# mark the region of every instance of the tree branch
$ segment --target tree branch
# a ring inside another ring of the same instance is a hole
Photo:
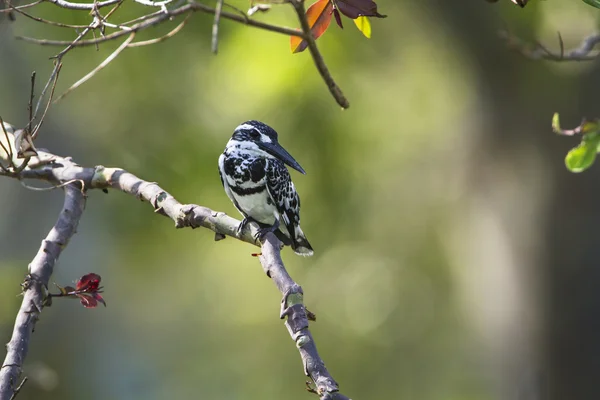
[[[89,11],[94,9],[94,8],[98,9],[118,3],[118,2],[122,0],[108,0],[100,2],[86,3],[74,3],[63,0],[46,0],[62,8],[74,10],[87,10]]]
[[[530,44],[523,41],[517,37],[511,34],[507,31],[500,31],[499,34],[502,39],[504,39],[509,47],[517,51],[526,57],[535,60],[566,61],[589,61],[597,59],[600,53],[592,53],[595,48],[600,42],[600,34],[592,34],[584,38],[576,48],[565,51],[562,37],[558,32],[558,39],[560,50],[559,52],[552,51],[540,43],[536,43]]]
[[[318,48],[307,19],[304,4],[304,0],[289,0],[293,6],[299,19],[304,36],[316,67],[327,85],[330,92],[341,107],[346,109],[350,106],[348,101],[337,84],[335,82],[328,69]]]
[[[190,228],[204,227],[214,231],[216,240],[222,239],[226,235],[254,245],[262,247],[262,254],[259,258],[265,272],[272,280],[282,294],[280,319],[287,317],[285,324],[300,353],[303,362],[305,375],[310,376],[317,388],[312,390],[318,394],[321,400],[350,400],[339,392],[339,386],[326,369],[323,361],[318,354],[314,340],[308,328],[308,321],[303,299],[302,288],[288,275],[280,256],[281,242],[270,232],[262,244],[255,239],[255,235],[258,231],[258,226],[253,223],[248,224],[239,238],[236,234],[240,221],[221,212],[217,212],[202,206],[191,204],[182,204],[156,183],[145,181],[122,169],[99,166],[92,168],[81,167],[68,158],[60,157],[47,152],[38,151],[38,156],[32,158],[28,166],[19,174],[18,179],[34,179],[47,181],[55,185],[60,185],[73,180],[80,182],[86,190],[93,189],[114,189],[119,190],[151,204],[155,212],[174,220],[176,228],[192,227]],[[23,357],[14,364],[22,365]],[[13,384],[16,380],[12,379],[9,384]],[[8,175],[1,171],[0,175]]]
[[[210,14],[215,14],[216,10],[199,2],[191,2],[182,6],[157,13],[154,17],[145,20],[134,25],[107,35],[93,39],[73,41],[51,40],[33,38],[18,36],[15,38],[41,45],[58,46],[68,46],[77,47],[94,45],[109,41],[131,33],[140,31],[168,20],[174,17],[190,12],[199,11]],[[297,36],[305,38],[305,34],[295,29],[265,23],[248,18],[244,16],[222,11],[221,18],[232,20],[243,24],[261,29],[286,35]]]
[[[339,392],[339,387],[337,383],[329,373],[317,351],[315,342],[309,329],[309,323],[307,317],[306,308],[303,303],[303,290],[287,273],[280,255],[280,241],[272,234],[268,234],[262,245],[262,254],[259,258],[264,271],[273,281],[283,296],[281,304],[280,319],[287,317],[285,324],[300,353],[306,375],[312,379],[316,386],[315,392],[320,396],[321,400],[351,400]]]
[[[56,261],[70,239],[74,235],[85,205],[85,195],[80,185],[74,183],[64,186],[65,201],[56,223],[47,236],[42,242],[41,247],[29,266],[29,272],[23,284],[23,302],[17,315],[11,339],[7,346],[7,354],[0,370],[0,399],[9,399],[19,390],[18,381],[22,371],[22,366],[28,351],[29,343],[35,324],[43,307],[45,292]]]
[[[122,4],[122,0],[108,0],[100,2],[86,3],[74,3],[64,0],[46,0],[60,7],[76,11],[87,10],[92,11],[93,19],[72,41],[40,39],[22,36],[15,38],[40,45],[55,46],[66,46],[56,57],[60,59],[65,54],[75,47],[97,45],[104,42],[111,41],[168,21],[179,15],[198,11],[215,15],[212,31],[211,47],[213,52],[217,53],[219,22],[221,18],[227,19],[265,30],[287,35],[300,37],[306,41],[314,63],[330,92],[338,104],[344,109],[349,107],[349,103],[339,87],[334,80],[317,46],[307,19],[303,0],[284,0],[293,6],[301,26],[301,30],[269,24],[251,19],[245,14],[236,14],[222,11],[224,0],[217,0],[215,9],[198,1],[190,0],[182,5],[175,5],[168,10],[166,6],[171,0],[157,2],[146,0],[133,0],[143,5],[162,8],[161,10],[121,24],[114,24],[107,21],[111,12],[103,18],[100,14],[98,9],[113,5],[117,7]],[[70,29],[74,26],[40,18],[24,12],[19,11],[27,17],[39,22]],[[94,33],[99,28],[101,36],[91,39],[83,39],[90,31]],[[103,34],[106,28],[116,29],[116,31],[108,34]],[[143,44],[151,44],[160,41],[148,40]],[[127,47],[137,46],[133,44]]]

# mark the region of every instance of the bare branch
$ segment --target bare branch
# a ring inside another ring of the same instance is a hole
[[[311,378],[316,386],[315,390],[322,400],[349,400],[347,396],[342,395],[335,380],[331,377],[317,351],[314,340],[309,330],[306,308],[303,303],[303,289],[290,277],[285,268],[280,255],[281,242],[271,233],[267,234],[262,244],[256,241],[255,236],[259,227],[253,223],[248,224],[239,237],[237,231],[240,221],[221,212],[217,212],[202,206],[191,204],[182,204],[156,183],[145,181],[132,174],[117,168],[107,168],[100,166],[93,168],[80,167],[69,158],[59,157],[50,153],[39,151],[38,155],[20,175],[18,179],[36,179],[50,182],[59,185],[75,179],[82,183],[85,189],[114,189],[119,190],[151,204],[155,212],[174,220],[176,228],[192,227],[206,227],[222,237],[226,235],[263,248],[259,258],[264,271],[272,280],[282,294],[280,318],[287,318],[285,324],[300,353],[303,362],[305,374]]]
[[[212,34],[211,49],[214,54],[218,54],[218,40],[219,26],[222,9],[224,0],[217,0],[215,11],[214,20],[212,28]]]
[[[90,3],[73,3],[66,0],[46,0],[58,6],[73,10],[90,10],[94,20],[82,30],[73,41],[39,39],[21,36],[15,38],[40,45],[57,46],[66,46],[63,50],[54,57],[60,60],[67,52],[76,47],[93,45],[97,47],[101,43],[117,39],[122,36],[128,35],[162,23],[179,15],[198,11],[214,15],[212,30],[211,49],[216,54],[218,50],[218,35],[221,17],[227,19],[265,30],[292,36],[300,37],[306,41],[315,66],[338,104],[343,108],[348,108],[350,104],[334,80],[316,44],[307,19],[303,0],[281,0],[291,3],[295,10],[302,29],[299,30],[265,23],[251,19],[245,14],[235,14],[223,11],[224,0],[217,0],[215,9],[200,2],[190,0],[185,4],[170,9],[166,7],[172,0],[157,1],[149,0],[133,0],[143,5],[155,7],[160,7],[160,11],[154,12],[120,24],[115,24],[106,20],[121,5],[124,0],[108,0]],[[171,37],[184,27],[185,23],[163,37],[149,40],[128,46],[135,47],[157,43]],[[70,28],[82,26],[71,25],[50,21],[21,12],[28,17],[37,21],[57,26]],[[100,15],[99,9],[111,5],[115,7],[105,16]],[[107,26],[118,30],[106,35],[104,31]],[[85,77],[77,83],[82,83],[94,75],[94,71]],[[93,39],[83,39],[91,30],[94,35]],[[94,29],[100,29],[101,37],[96,37]],[[65,95],[61,95],[56,101],[60,100]]]
[[[53,58],[60,60],[62,56],[72,49],[81,39],[87,35],[87,33],[93,28],[90,26],[86,26],[78,35],[74,40],[68,43],[67,47],[57,54],[57,55],[53,56]]]
[[[83,187],[84,183],[80,180],[79,179],[76,179],[65,182],[47,187],[37,187],[31,186],[27,184],[23,181],[20,181],[21,186],[22,186],[27,189],[33,191],[43,192],[44,191],[50,191],[61,188],[70,184],[78,182]]]
[[[74,10],[92,10],[95,8],[102,8],[108,6],[113,5],[122,1],[123,0],[108,0],[100,2],[88,3],[74,3],[63,0],[46,0],[60,7],[69,9]]]
[[[300,353],[304,368],[305,374],[311,378],[316,386],[316,393],[323,399],[329,399],[350,400],[339,392],[339,386],[329,373],[317,351],[316,345],[309,329],[306,308],[303,302],[303,290],[290,276],[286,270],[280,255],[280,241],[272,234],[268,234],[262,244],[262,254],[259,259],[265,272],[273,281],[283,296],[280,312],[280,319],[287,318],[285,324]]]
[[[7,354],[0,370],[0,399],[10,399],[17,391],[16,385],[22,372],[23,363],[27,354],[32,331],[38,319],[44,303],[45,292],[56,261],[75,232],[85,205],[85,196],[81,188],[74,184],[64,187],[65,199],[64,204],[56,223],[45,239],[36,255],[29,266],[29,272],[23,284],[23,299],[21,307],[17,315],[11,339],[7,346]]]
[[[130,43],[127,47],[139,47],[147,45],[155,44],[166,40],[167,39],[172,37],[182,30],[188,21],[192,14],[191,13],[186,16],[184,20],[172,30],[163,36],[158,38],[138,42]]]
[[[145,0],[134,0],[143,5],[160,7],[161,10],[132,20],[121,24],[115,24],[107,21],[108,16],[118,7],[122,4],[122,0],[107,0],[102,2],[86,3],[72,3],[65,0],[47,0],[56,5],[73,10],[90,10],[95,19],[81,31],[74,40],[70,41],[40,39],[20,36],[15,38],[41,45],[58,46],[67,46],[54,57],[59,59],[74,47],[94,45],[113,40],[155,26],[180,15],[198,11],[214,15],[211,46],[214,53],[218,52],[218,35],[221,17],[227,19],[265,30],[292,36],[300,37],[306,41],[315,66],[338,104],[343,108],[349,108],[349,103],[331,75],[323,58],[319,51],[307,20],[303,0],[287,0],[295,9],[302,29],[299,30],[265,23],[251,19],[246,14],[235,14],[223,11],[224,0],[217,0],[215,9],[195,0],[189,0],[186,4],[170,9],[165,8],[172,0],[159,1]],[[125,47],[135,47],[157,43],[173,36],[183,28],[184,23],[165,36],[130,45]],[[99,9],[111,5],[116,5],[106,17],[100,16]],[[90,39],[82,39],[90,32],[96,29],[100,29],[101,36]],[[94,75],[94,70],[65,93],[67,93]],[[106,26],[118,30],[109,34],[103,34]],[[109,57],[112,61],[122,50],[121,49]],[[27,15],[35,20],[41,22],[47,22],[40,18]],[[69,27],[65,24],[52,22],[53,25]],[[63,94],[56,101],[62,99]]]
[[[10,400],[14,400],[21,390],[24,385],[28,380],[28,377],[24,377],[22,381],[19,385],[14,391],[14,392],[11,397]]]
[[[86,25],[73,25],[61,23],[49,20],[34,16],[21,10],[22,7],[16,7],[9,3],[10,8],[18,13],[23,15],[26,17],[39,22],[50,25],[55,26],[67,28],[78,29],[83,29],[87,27]]]
[[[4,152],[9,163],[9,169],[13,162],[14,162],[13,146],[11,143],[11,136],[14,144],[14,137],[12,133],[10,135],[4,122],[0,116],[0,126],[2,129],[3,135],[6,140],[6,144],[0,140],[0,146]],[[2,170],[4,173],[8,173],[8,169],[7,171],[2,164]]]
[[[335,82],[329,71],[317,46],[307,19],[303,0],[289,0],[295,10],[301,25],[304,36],[316,67],[327,85],[332,95],[340,106],[345,109],[349,107],[349,103],[339,87]]]
[[[75,89],[95,75],[98,72],[104,68],[112,61],[132,42],[135,37],[135,32],[132,32],[130,35],[115,51],[93,70],[70,87],[53,102],[56,103],[69,94],[73,90]]]
[[[512,2],[513,3],[520,6],[522,9],[527,4],[528,0],[511,0]],[[487,0],[488,2],[493,3],[497,2],[499,0]]]
[[[166,10],[166,5],[172,2],[172,0],[157,1],[145,0],[133,0],[138,3],[146,6],[157,7],[161,8],[162,10]]]
[[[499,36],[504,39],[509,47],[517,51],[528,58],[536,60],[565,61],[589,61],[597,59],[600,54],[600,52],[594,52],[595,48],[600,42],[600,33],[589,35],[582,40],[578,47],[565,52],[564,44],[560,33],[558,34],[559,48],[559,52],[553,52],[540,43],[527,43],[505,30],[499,32]]]
[[[13,7],[11,4],[9,8],[1,9],[0,8],[0,13],[11,13],[14,9],[18,9],[19,10],[29,8],[39,4],[43,2],[45,0],[38,0],[31,3],[20,6]]]
[[[81,40],[76,43],[68,41],[39,39],[19,36],[15,38],[41,45],[60,46],[71,46],[76,47],[93,45],[112,40],[122,36],[130,34],[132,32],[137,32],[158,24],[173,17],[187,13],[191,11],[199,11],[211,14],[215,13],[214,9],[200,3],[193,2],[177,8],[163,12],[159,12],[153,17],[131,26],[129,30],[118,31],[97,39]],[[222,12],[221,17],[245,24],[246,25],[273,32],[305,38],[304,33],[292,28],[278,26],[269,24],[243,17],[237,14]]]
[[[128,21],[120,23],[119,25],[122,26],[127,26],[136,23],[141,22],[161,14],[165,12],[161,10],[159,10],[152,13],[144,15]]]
[[[52,101],[55,89],[62,66],[62,61],[61,63],[59,59],[55,61],[55,66],[50,76],[50,77],[40,95],[37,103],[33,118],[35,119],[42,101],[49,86],[52,84],[51,91],[43,113],[38,123],[33,130],[32,134],[32,139],[35,139],[45,119],[45,117]]]
[[[33,71],[31,77],[31,84],[30,95],[27,109],[28,111],[29,116],[29,120],[26,129],[27,133],[32,131],[33,118],[33,101],[35,94],[34,95],[35,81],[36,73],[37,72]]]

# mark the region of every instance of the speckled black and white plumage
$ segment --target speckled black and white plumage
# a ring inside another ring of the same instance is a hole
[[[278,237],[286,244],[291,245],[296,254],[307,256],[313,255],[313,250],[300,227],[300,200],[285,163],[304,173],[304,171],[291,156],[279,145],[276,131],[267,125],[258,121],[247,121],[236,128],[223,153],[219,158],[219,172],[225,191],[245,220],[253,220],[266,226],[273,227]]]

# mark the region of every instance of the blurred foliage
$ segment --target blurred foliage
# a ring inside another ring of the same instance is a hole
[[[563,130],[560,126],[559,114],[555,112],[552,122],[553,129],[556,133],[569,136],[576,135],[582,135],[581,142],[578,146],[569,151],[565,159],[565,164],[568,169],[573,172],[582,172],[591,166],[595,160],[597,154],[600,150],[600,126],[598,121],[589,121],[585,120],[577,127],[571,130]]]
[[[311,326],[320,352],[343,392],[357,399],[480,400],[517,397],[540,359],[551,358],[544,346],[559,348],[544,335],[561,330],[543,325],[545,284],[550,280],[553,251],[564,251],[569,260],[582,252],[565,251],[571,237],[546,238],[553,201],[563,200],[560,189],[562,148],[548,133],[548,118],[556,108],[569,120],[583,114],[596,92],[589,83],[594,64],[562,65],[534,63],[508,51],[495,35],[508,22],[520,37],[554,41],[559,28],[567,45],[575,43],[598,22],[582,2],[532,1],[523,9],[507,3],[427,1],[378,3],[389,17],[378,21],[371,41],[356,30],[333,30],[317,41],[329,68],[350,101],[350,109],[340,112],[306,53],[291,55],[288,37],[221,21],[219,56],[210,54],[211,15],[195,14],[182,32],[162,44],[125,50],[116,61],[52,108],[37,145],[71,157],[83,165],[119,166],[163,187],[180,201],[200,204],[238,216],[219,183],[216,162],[235,126],[246,119],[261,119],[277,129],[281,142],[307,171],[306,177],[291,172],[302,201],[302,227],[315,249],[315,256],[304,260],[287,249],[282,253],[290,274],[304,287],[306,304],[319,318]],[[152,208],[118,192],[91,192],[77,233],[59,260],[53,279],[63,285],[91,271],[100,274],[109,306],[86,311],[76,302],[58,302],[43,311],[24,370],[31,377],[19,399],[123,399],[307,399],[299,356],[279,318],[279,294],[251,254],[256,249],[231,239],[215,243],[210,230],[175,230],[170,220],[152,214]],[[55,219],[62,200],[60,191],[33,193],[12,182],[0,179],[0,339],[7,342],[20,301],[18,285],[30,260]],[[25,124],[30,71],[46,77],[52,67],[47,58],[61,50],[12,40],[12,34],[70,40],[76,33],[39,24],[17,15],[15,23],[0,26],[0,111],[13,124]],[[57,92],[62,92],[107,57],[119,44],[107,42],[98,48],[80,48],[65,57]],[[86,23],[90,16],[43,3],[31,9],[37,16],[69,23]],[[280,6],[255,17],[278,25],[297,26],[292,7]],[[580,203],[564,211],[578,233],[593,212]],[[568,189],[573,198],[594,200],[589,189],[599,178],[591,173],[591,179]],[[139,41],[164,34],[180,21],[139,33]],[[142,6],[125,2],[120,12],[124,21]],[[565,385],[575,399],[579,393],[586,385]],[[577,297],[577,291],[560,297],[562,306]],[[558,386],[568,371],[552,381]],[[231,2],[244,9],[247,0]]]
[[[596,0],[582,0],[586,3],[594,7],[599,8],[600,8],[600,1]]]

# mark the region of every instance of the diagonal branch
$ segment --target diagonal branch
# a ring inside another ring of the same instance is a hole
[[[28,352],[29,342],[36,322],[42,309],[44,300],[44,294],[53,271],[54,265],[59,256],[75,232],[85,204],[85,195],[79,184],[71,184],[64,187],[65,198],[64,204],[56,223],[47,236],[42,242],[41,247],[29,266],[29,272],[23,284],[23,299],[21,307],[17,315],[11,339],[7,346],[7,354],[0,370],[0,399],[10,399],[19,389],[18,381],[22,371],[23,363]]]
[[[59,101],[66,96],[72,91],[91,78],[97,73],[108,65],[112,61],[132,42],[135,37],[136,32],[132,32],[128,38],[112,53],[101,63],[86,75],[80,79],[71,86],[62,94],[55,100],[55,103]]]
[[[187,23],[192,14],[190,12],[185,18],[182,22],[169,32],[161,37],[151,39],[132,43],[129,43],[127,47],[131,48],[134,47],[138,47],[155,44],[166,40],[172,37],[182,30]]]
[[[339,386],[329,373],[317,351],[315,343],[309,328],[306,309],[303,303],[303,290],[290,276],[286,270],[280,255],[280,241],[272,234],[268,234],[262,245],[262,254],[259,258],[264,271],[273,281],[283,296],[280,315],[281,319],[287,318],[285,325],[290,335],[296,344],[302,360],[305,374],[310,377],[316,386],[316,389],[309,389],[318,394],[322,400],[351,400],[339,392]]]
[[[122,169],[99,166],[92,168],[81,167],[68,158],[59,157],[50,153],[39,151],[37,157],[33,157],[28,167],[22,171],[18,178],[44,180],[56,185],[75,180],[81,182],[85,189],[114,189],[119,190],[151,204],[155,212],[174,220],[176,228],[192,227],[190,228],[205,227],[215,232],[218,239],[226,235],[257,246],[262,246],[262,254],[259,258],[265,272],[273,281],[283,296],[280,318],[287,318],[285,324],[300,353],[303,362],[305,374],[311,377],[316,386],[314,390],[322,400],[349,400],[340,393],[338,385],[328,372],[318,353],[312,336],[309,329],[302,289],[288,274],[280,256],[281,243],[272,233],[268,234],[261,245],[255,238],[258,228],[254,223],[249,224],[239,237],[235,235],[240,221],[221,212],[217,212],[202,206],[191,204],[182,204],[156,183],[145,181]]]
[[[341,90],[332,77],[318,48],[307,19],[304,4],[304,0],[289,0],[293,6],[299,19],[304,36],[316,67],[327,85],[331,94],[342,108],[347,109],[350,105]]]

